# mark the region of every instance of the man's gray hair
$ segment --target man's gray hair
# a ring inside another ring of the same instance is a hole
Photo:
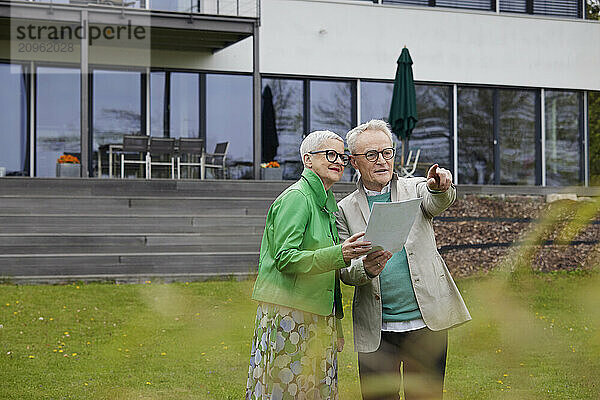
[[[392,134],[388,124],[384,121],[374,119],[359,125],[348,132],[346,136],[346,141],[351,154],[356,154],[356,142],[360,134],[368,130],[371,131],[380,131],[386,134],[390,139],[393,146],[394,142]]]
[[[322,130],[320,131],[315,131],[307,135],[303,140],[300,147],[300,153],[303,163],[304,161],[304,155],[310,152],[319,150],[324,142],[329,139],[334,139],[338,140],[344,144],[344,139],[335,133],[327,130]]]

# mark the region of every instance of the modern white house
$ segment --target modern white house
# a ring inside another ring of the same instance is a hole
[[[600,25],[597,2],[587,0],[335,0],[96,0],[0,1],[0,166],[9,175],[56,177],[56,160],[65,153],[81,159],[81,176],[103,179],[118,175],[120,158],[112,154],[128,135],[175,138],[201,138],[209,154],[218,143],[228,142],[225,177],[232,179],[261,179],[261,162],[278,161],[282,179],[297,179],[301,170],[299,144],[305,134],[316,129],[329,129],[343,135],[355,125],[373,118],[388,118],[396,60],[405,45],[411,52],[420,120],[408,144],[412,151],[420,150],[419,171],[434,161],[452,170],[459,184],[563,186],[587,185],[599,169],[590,153],[600,146],[599,113],[593,106],[600,97]],[[127,177],[143,177],[143,168],[128,168]],[[266,101],[275,115],[260,115]],[[170,177],[167,168],[155,176]]]

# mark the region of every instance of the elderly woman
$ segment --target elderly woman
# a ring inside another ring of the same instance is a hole
[[[270,207],[261,246],[258,276],[254,287],[253,298],[259,302],[257,311],[246,394],[246,399],[337,399],[337,353],[344,346],[340,320],[343,316],[338,270],[347,267],[352,259],[366,254],[370,249],[370,242],[357,240],[365,233],[357,233],[340,245],[333,212],[338,210],[330,187],[341,178],[350,157],[344,153],[343,139],[331,131],[315,131],[306,137],[300,147],[304,170],[300,179],[281,194]]]

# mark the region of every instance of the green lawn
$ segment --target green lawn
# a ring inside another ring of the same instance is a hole
[[[252,281],[170,284],[120,285],[100,284],[57,286],[0,286],[0,399],[242,399],[245,386],[255,305],[249,298]],[[530,275],[509,281],[501,277],[476,277],[460,280],[458,284],[472,313],[473,321],[451,331],[446,386],[446,399],[600,399],[600,310],[600,279],[591,272],[547,275]],[[359,399],[356,357],[352,350],[350,303],[353,288],[345,287],[346,316],[345,325],[347,345],[339,361],[341,399]]]

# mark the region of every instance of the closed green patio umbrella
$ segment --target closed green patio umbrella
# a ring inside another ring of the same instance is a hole
[[[397,61],[397,68],[389,117],[389,123],[394,133],[402,142],[402,152],[401,159],[403,165],[404,161],[405,145],[407,145],[411,134],[418,120],[417,115],[415,86],[414,83],[412,67],[413,62],[409,53],[408,49],[404,47]]]

